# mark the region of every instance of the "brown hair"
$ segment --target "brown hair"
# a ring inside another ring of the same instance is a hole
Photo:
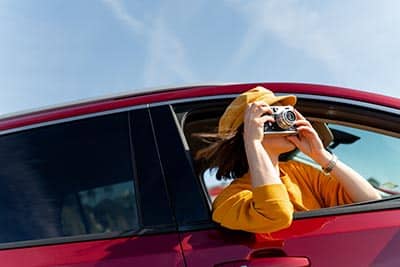
[[[205,142],[210,144],[210,145],[197,151],[195,157],[199,173],[203,174],[206,170],[213,169],[217,169],[216,176],[217,180],[226,179],[233,179],[241,177],[249,171],[248,161],[245,150],[243,135],[243,123],[235,133],[222,137],[215,133],[201,133],[193,134],[193,136],[200,138]],[[298,148],[293,150],[279,155],[279,161],[286,161],[292,159],[294,155],[298,152]]]
[[[232,179],[240,177],[248,172],[248,163],[245,151],[243,136],[243,124],[235,133],[222,137],[217,134],[204,133],[202,134],[195,134],[196,137],[200,137],[204,141],[211,144],[205,148],[199,150],[196,154],[195,159],[200,160],[199,167],[201,173],[209,169],[217,169],[216,177],[218,180],[225,179]]]

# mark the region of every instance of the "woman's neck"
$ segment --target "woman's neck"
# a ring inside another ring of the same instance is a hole
[[[277,154],[267,150],[266,151],[268,154],[272,164],[275,168],[277,171],[277,173],[280,173],[279,166],[279,158],[280,154]]]

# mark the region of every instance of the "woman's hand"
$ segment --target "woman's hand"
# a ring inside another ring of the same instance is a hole
[[[324,147],[317,133],[310,124],[299,112],[295,110],[296,116],[297,118],[296,125],[298,132],[297,136],[289,136],[286,138],[295,145],[305,154],[310,157],[321,166],[326,167],[332,158],[332,156]],[[333,169],[331,173],[343,186],[353,202],[357,202],[380,199],[381,197],[377,192],[361,175],[345,164],[340,161],[338,161]]]
[[[281,184],[282,182],[279,177],[279,170],[272,162],[270,157],[263,146],[262,142],[264,138],[264,126],[265,122],[269,121],[273,122],[274,120],[270,107],[263,102],[253,102],[246,110],[244,118],[244,143],[248,162],[251,181],[254,188],[261,186],[272,184]]]
[[[264,137],[264,125],[267,121],[274,122],[273,116],[271,116],[272,112],[269,106],[263,102],[257,101],[248,105],[248,106],[245,112],[244,119],[244,138],[245,142],[252,142],[257,141],[261,142]]]
[[[287,139],[291,142],[302,152],[311,158],[315,161],[322,166],[326,166],[329,161],[331,157],[328,151],[324,148],[323,144],[314,128],[312,127],[311,123],[307,120],[296,110],[294,110],[295,114],[296,114],[297,120],[295,123],[296,129],[297,127],[298,134],[294,136],[288,136]]]

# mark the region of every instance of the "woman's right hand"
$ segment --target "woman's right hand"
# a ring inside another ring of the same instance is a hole
[[[245,112],[244,119],[244,139],[245,143],[254,142],[259,141],[257,142],[262,142],[264,135],[264,125],[267,121],[274,122],[273,116],[271,116],[272,112],[271,107],[261,101],[257,101],[248,105],[248,106]]]
[[[254,102],[247,107],[244,118],[244,140],[246,153],[248,162],[252,185],[254,188],[271,184],[280,184],[282,183],[279,177],[279,171],[276,166],[274,166],[270,157],[263,145],[264,133],[264,124],[267,122],[274,122],[273,112],[269,106],[263,102]]]

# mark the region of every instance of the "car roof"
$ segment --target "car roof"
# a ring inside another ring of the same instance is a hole
[[[165,88],[158,88],[142,91],[137,91],[91,99],[49,107],[17,113],[5,115],[0,117],[0,131],[8,130],[25,126],[89,114],[124,108],[131,106],[141,105],[201,97],[237,94],[255,87],[256,86],[263,86],[277,93],[283,93],[301,95],[314,95],[354,100],[391,108],[400,109],[400,99],[396,98],[358,90],[340,87],[325,85],[301,83],[245,83],[237,84],[225,84],[193,85]]]

